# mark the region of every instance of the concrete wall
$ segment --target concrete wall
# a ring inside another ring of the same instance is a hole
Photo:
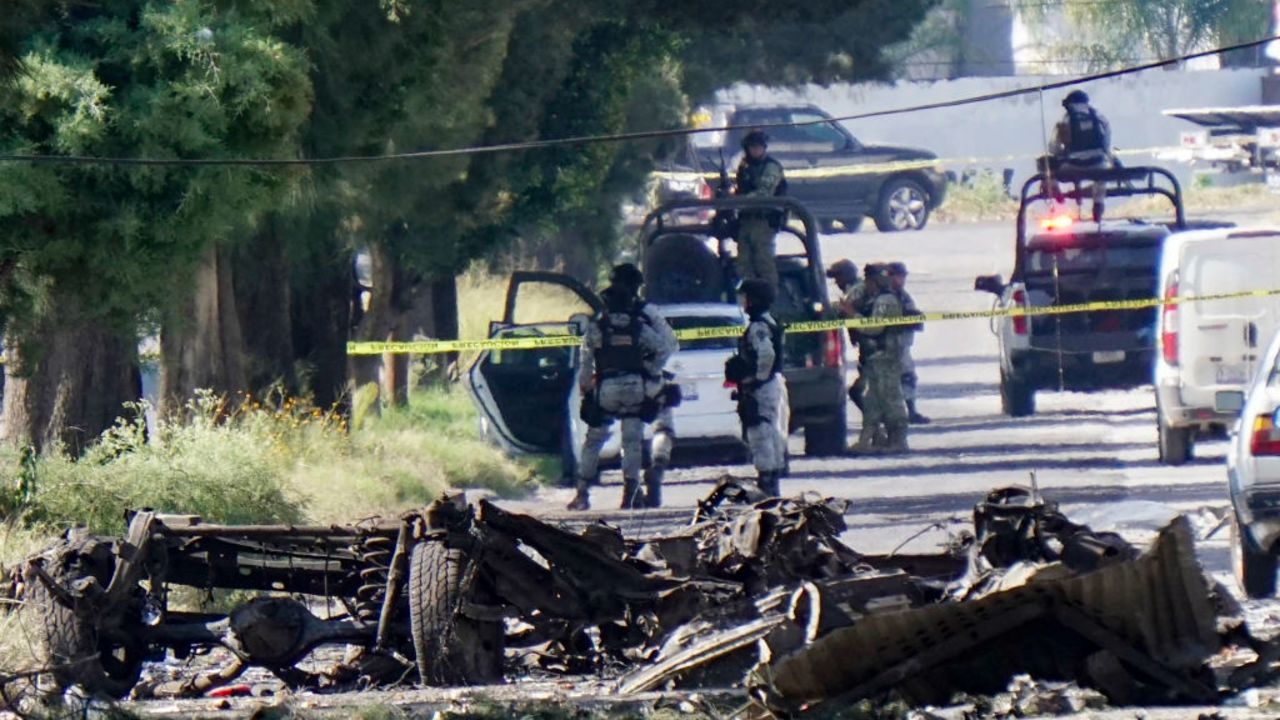
[[[847,126],[859,140],[927,148],[942,157],[999,158],[969,164],[976,167],[1014,168],[1019,181],[1034,169],[1032,157],[1042,152],[1045,135],[1061,114],[1060,98],[1068,91],[1062,90],[1044,94],[1043,107],[1037,94],[968,106],[848,122]],[[1152,71],[1082,85],[1111,124],[1116,149],[1178,145],[1180,132],[1197,128],[1190,123],[1161,115],[1165,108],[1249,105],[1260,103],[1262,69],[1203,71]],[[826,88],[811,86],[794,92],[749,86],[735,87],[722,94],[727,102],[810,102],[837,116],[918,105],[1036,85],[1063,78],[1020,76],[996,78],[969,78],[949,81],[843,85]],[[1149,161],[1149,157],[1124,157],[1124,163],[1131,165]],[[1173,168],[1186,178],[1191,173],[1189,167]],[[1027,155],[1027,159],[1005,160],[1007,155]]]

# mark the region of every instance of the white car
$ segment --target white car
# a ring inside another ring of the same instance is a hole
[[[1216,397],[1218,410],[1224,412],[1239,409],[1239,417],[1232,431],[1227,463],[1229,490],[1233,508],[1232,525],[1232,553],[1237,579],[1250,597],[1267,597],[1275,595],[1278,545],[1280,538],[1280,333],[1270,343],[1246,392],[1221,390]]]
[[[465,380],[479,411],[480,434],[511,453],[560,453],[567,477],[575,471],[586,429],[579,416],[580,398],[576,381],[579,359],[578,347],[552,347],[532,349],[483,351],[472,364]],[[735,456],[742,453],[741,429],[729,388],[723,386],[724,361],[735,351],[735,339],[685,341],[666,367],[682,387],[683,403],[673,412],[678,446],[722,446]],[[599,297],[573,278],[556,273],[516,272],[511,278],[502,321],[491,324],[490,337],[495,339],[573,334],[582,335],[588,315],[601,309]],[[738,306],[724,303],[685,303],[656,306],[675,328],[745,325],[745,317]],[[577,305],[562,303],[554,310],[542,310],[543,314],[561,314],[561,319],[530,317],[525,305],[544,308],[548,285],[573,298]],[[619,440],[616,428],[601,457],[607,462],[619,456]],[[543,302],[521,302],[521,294]]]
[[[1157,347],[1154,380],[1156,394],[1160,460],[1166,464],[1179,465],[1191,458],[1197,435],[1223,435],[1237,415],[1215,410],[1215,396],[1219,391],[1242,390],[1255,372],[1260,356],[1260,345],[1280,327],[1280,294],[1167,304],[1162,306],[1157,325]],[[1178,233],[1166,240],[1161,258],[1159,297],[1202,296],[1270,289],[1280,264],[1280,229],[1220,229]]]

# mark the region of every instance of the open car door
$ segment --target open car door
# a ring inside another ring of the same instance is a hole
[[[566,401],[578,370],[579,350],[574,346],[482,351],[467,372],[468,388],[479,410],[482,434],[510,452],[543,453],[559,451],[567,426]],[[572,320],[574,316],[593,315],[603,308],[602,301],[589,288],[573,278],[559,273],[516,271],[510,280],[501,321],[490,323],[489,339],[509,339],[580,335],[586,327]]]

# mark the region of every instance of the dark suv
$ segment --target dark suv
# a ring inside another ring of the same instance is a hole
[[[1181,189],[1174,175],[1158,167],[1135,167],[1114,169],[1060,170],[1055,177],[1061,189],[1056,194],[1050,178],[1044,173],[1031,177],[1022,188],[1014,245],[1014,270],[1007,285],[1000,276],[976,277],[974,289],[994,293],[998,310],[1039,309],[1045,314],[1000,316],[992,324],[1000,342],[1002,407],[1009,416],[1027,416],[1035,412],[1035,392],[1046,389],[1081,391],[1135,387],[1152,381],[1157,309],[1143,302],[1157,296],[1159,258],[1164,241],[1172,233],[1187,229]],[[1170,203],[1174,216],[1171,222],[1152,223],[1130,217],[1091,222],[1076,220],[1071,208],[1093,197],[1095,184],[1103,188],[1106,198],[1163,197]],[[1043,311],[1050,308],[1117,301],[1117,306],[1056,314]],[[1058,209],[1040,220],[1039,230],[1029,230],[1031,207]],[[1218,227],[1223,224],[1202,220],[1196,228]],[[1136,307],[1121,304],[1137,300]]]
[[[719,168],[722,155],[732,176],[734,160],[740,156],[740,140],[749,128],[787,123],[814,123],[795,126],[764,127],[770,138],[769,153],[786,168],[789,194],[809,209],[825,230],[831,230],[838,221],[847,231],[856,231],[865,217],[870,216],[882,232],[924,229],[931,212],[943,202],[948,179],[933,162],[938,156],[925,150],[863,144],[824,111],[812,105],[719,105],[702,115],[705,124],[737,128],[729,131],[692,135],[684,158],[677,163],[698,172],[713,173]]]

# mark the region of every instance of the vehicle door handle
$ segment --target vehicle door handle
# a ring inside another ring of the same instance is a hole
[[[1249,348],[1257,348],[1258,334],[1258,329],[1256,323],[1252,322],[1248,322],[1245,326],[1245,340]]]

